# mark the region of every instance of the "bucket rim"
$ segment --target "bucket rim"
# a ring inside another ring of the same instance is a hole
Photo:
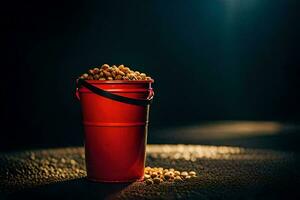
[[[120,84],[120,83],[124,84],[128,84],[132,83],[130,84],[139,83],[154,83],[154,79],[149,79],[151,80],[84,80],[87,82],[93,84],[102,83],[107,84],[111,84],[115,83]]]

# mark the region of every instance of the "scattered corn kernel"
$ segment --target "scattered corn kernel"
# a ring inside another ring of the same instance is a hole
[[[189,175],[188,174],[186,171],[182,171],[184,172],[181,172],[181,176],[185,177]]]
[[[155,183],[155,184],[159,184],[163,182],[179,182],[191,179],[197,176],[195,171],[186,172],[188,171],[183,171],[181,172],[172,168],[168,169],[165,169],[161,167],[156,167],[150,168],[152,167],[147,166],[144,171],[144,179],[145,183],[149,185]]]
[[[171,178],[170,174],[166,173],[165,172],[164,177],[167,181],[168,180]]]
[[[157,184],[161,183],[162,180],[159,178],[157,177],[153,179],[153,182]]]
[[[182,179],[180,176],[176,176],[174,179],[175,182],[179,182],[183,180]]]
[[[150,175],[146,174],[144,175],[144,179],[150,179],[152,177]]]
[[[144,182],[146,182],[146,184],[151,185],[149,184],[153,184],[153,180],[152,179],[148,179]]]
[[[178,171],[174,171],[175,176],[176,175],[180,175],[181,173]]]
[[[196,172],[192,171],[190,171],[189,174],[191,177],[195,177],[196,176]]]
[[[154,178],[158,176],[157,172],[154,172],[151,174],[151,178]]]

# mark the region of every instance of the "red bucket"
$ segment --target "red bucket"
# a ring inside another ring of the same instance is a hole
[[[153,80],[141,81],[131,81],[115,80],[111,81],[91,80],[87,80],[78,79],[76,94],[80,100],[81,104],[85,137],[85,149],[87,176],[89,180],[104,182],[128,182],[138,180],[143,178],[145,163],[145,152],[147,140],[147,135],[149,115],[149,108],[153,98],[154,93],[151,87]]]

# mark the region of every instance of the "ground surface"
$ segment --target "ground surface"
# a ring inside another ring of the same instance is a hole
[[[288,196],[296,197],[299,193],[297,189],[300,176],[297,155],[289,152],[220,146],[184,145],[147,145],[147,165],[154,167],[175,168],[181,170],[194,170],[199,174],[197,178],[179,183],[165,183],[158,185],[147,185],[141,181],[129,184],[111,184],[95,183],[87,181],[84,160],[84,151],[82,147],[39,150],[0,154],[0,198],[7,199],[21,199],[25,197],[40,199],[52,199],[56,198],[71,199],[190,199],[284,199]]]

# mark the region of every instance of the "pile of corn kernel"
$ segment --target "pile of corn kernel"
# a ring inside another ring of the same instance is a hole
[[[126,67],[123,65],[119,65],[118,67],[115,65],[109,66],[108,64],[104,64],[100,67],[96,67],[87,71],[89,72],[83,74],[78,78],[88,80],[151,80],[151,77],[146,75],[145,73],[141,73],[138,71],[134,71],[129,68],[130,67]]]
[[[148,167],[145,168],[144,173],[144,182],[149,185],[152,184],[159,184],[163,182],[179,182],[193,178],[197,176],[196,172],[192,171],[186,172],[188,171],[183,171],[181,172],[172,168],[168,169],[165,169],[161,167],[156,167],[152,168],[148,166]]]

